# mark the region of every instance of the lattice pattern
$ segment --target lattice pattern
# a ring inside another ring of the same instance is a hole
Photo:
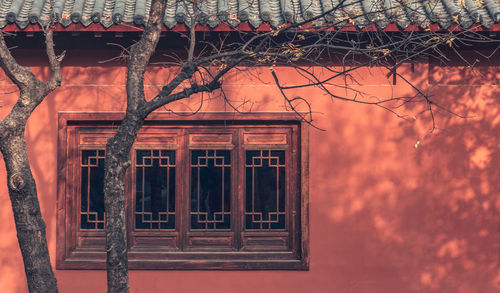
[[[80,214],[81,222],[80,228],[86,230],[100,230],[104,229],[105,225],[104,198],[103,190],[104,180],[104,168],[105,150],[82,150],[81,155],[81,210]]]
[[[246,189],[245,200],[246,204],[245,215],[245,225],[246,229],[268,230],[273,229],[285,229],[285,170],[286,166],[285,162],[285,151],[281,150],[257,150],[253,151],[246,151]]]
[[[175,229],[175,166],[175,151],[171,150],[136,150],[136,208],[135,212],[136,224],[136,229]]]
[[[230,217],[231,213],[230,209],[231,195],[231,154],[229,150],[193,150],[191,153],[191,206],[190,214],[191,218],[191,229],[204,230],[211,230],[230,229]]]

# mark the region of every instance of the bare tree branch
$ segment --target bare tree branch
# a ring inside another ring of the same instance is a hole
[[[61,55],[56,55],[54,50],[53,31],[51,30],[44,30],[46,47],[46,52],[50,66],[51,71],[51,75],[49,80],[46,84],[46,93],[52,92],[54,90],[59,87],[62,81],[62,77],[60,65],[65,55],[65,50]]]
[[[33,74],[29,68],[19,65],[12,55],[11,55],[10,51],[5,42],[4,35],[3,31],[0,31],[0,65],[6,74],[11,80],[14,83],[21,89],[25,89],[30,82],[36,78]]]

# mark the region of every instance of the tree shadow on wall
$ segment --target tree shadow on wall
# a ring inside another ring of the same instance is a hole
[[[444,66],[431,61],[428,68],[428,75],[416,80],[416,85],[427,89],[436,103],[455,113],[472,118],[460,118],[443,110],[434,112],[435,131],[427,133],[432,127],[432,120],[428,112],[409,120],[398,119],[373,107],[360,107],[355,115],[352,106],[342,106],[336,110],[335,115],[325,115],[329,136],[311,133],[311,148],[318,151],[311,157],[311,199],[321,212],[333,222],[331,226],[321,228],[321,235],[331,234],[329,243],[312,244],[313,264],[318,250],[334,254],[336,268],[340,266],[341,276],[336,279],[338,292],[500,292],[499,240],[500,188],[500,92],[499,53],[488,60],[483,60],[472,53],[467,58],[481,59],[474,62],[474,70],[453,58]],[[314,221],[324,221],[322,217],[312,215],[312,240],[318,232]],[[412,74],[407,67],[400,72],[403,76]],[[417,106],[409,105],[409,111],[420,112]]]
[[[409,216],[402,223],[412,223],[413,218],[413,229],[408,229],[416,240],[422,240],[423,254],[419,256],[423,270],[420,277],[423,288],[438,292],[450,291],[461,292],[500,292],[499,236],[500,190],[500,105],[498,99],[500,95],[500,52],[472,51],[461,52],[461,58],[450,52],[451,61],[444,64],[431,60],[429,68],[429,79],[430,91],[440,105],[453,112],[468,118],[461,119],[442,110],[435,116],[437,132],[425,137],[415,154],[416,167],[421,171],[418,175],[418,188],[407,190],[409,194],[413,193],[413,204],[406,207],[403,214]],[[426,206],[418,213],[414,212],[413,206]],[[402,123],[404,128],[408,124]]]

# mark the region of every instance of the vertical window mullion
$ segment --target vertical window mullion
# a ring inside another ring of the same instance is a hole
[[[182,128],[179,132],[179,146],[177,154],[179,170],[176,174],[176,184],[179,184],[176,190],[178,196],[176,196],[176,210],[180,211],[176,214],[177,220],[177,229],[179,232],[178,246],[182,252],[186,246],[188,241],[187,236],[189,221],[189,203],[187,199],[189,196],[190,171],[188,165],[191,160],[190,153],[188,149],[187,132],[185,128]]]
[[[243,184],[245,167],[244,160],[244,145],[243,141],[242,128],[238,128],[233,132],[236,136],[235,141],[234,155],[235,157],[234,161],[233,176],[233,211],[234,226],[233,224],[235,250],[240,251],[243,245],[242,240],[242,235],[244,219],[243,220],[244,212],[244,203],[243,198],[244,182]]]
[[[133,245],[135,240],[134,238],[135,236],[133,232],[135,229],[135,214],[136,194],[135,190],[136,186],[135,183],[135,155],[136,157],[134,145],[131,150],[129,157],[131,164],[125,175],[124,179],[125,189],[125,210],[127,217],[125,222],[126,224],[128,249]]]

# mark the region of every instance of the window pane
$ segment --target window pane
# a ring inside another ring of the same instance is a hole
[[[246,205],[245,214],[245,225],[246,229],[256,229],[260,230],[279,229],[285,229],[285,151],[279,151],[260,150],[256,151],[246,151],[246,186],[245,201]]]
[[[136,208],[135,212],[136,224],[136,229],[175,229],[175,151],[167,150],[136,150]]]
[[[222,229],[230,229],[230,225],[231,183],[231,159],[229,150],[193,150],[191,153],[191,176],[190,191],[191,197],[190,201],[191,229],[217,230]]]
[[[81,211],[80,215],[81,219],[81,229],[104,229],[104,196],[103,192],[104,178],[104,162],[105,156],[103,150],[82,150],[81,171]]]

